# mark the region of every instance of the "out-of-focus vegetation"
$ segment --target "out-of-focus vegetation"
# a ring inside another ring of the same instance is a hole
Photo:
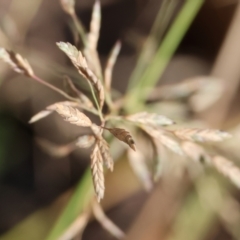
[[[119,39],[122,43],[122,49],[116,62],[113,74],[113,90],[110,95],[106,87],[107,97],[100,118],[110,112],[125,115],[141,111],[167,116],[164,121],[174,120],[177,124],[165,128],[169,138],[159,138],[160,145],[154,145],[154,129],[143,128],[141,132],[122,119],[120,126],[131,130],[137,146],[136,156],[110,135],[106,135],[115,164],[114,171],[105,173],[106,192],[101,205],[105,212],[95,200],[89,159],[90,151],[76,148],[74,142],[79,136],[88,134],[87,130],[62,121],[55,113],[32,125],[27,123],[34,114],[57,102],[65,101],[65,96],[72,100],[80,88],[94,103],[98,101],[97,96],[92,97],[90,89],[57,48],[55,43],[61,41],[70,42],[80,49],[87,49],[88,30],[94,31],[95,27],[89,27],[94,1],[55,1],[8,1],[0,0],[0,46],[20,53],[28,59],[36,74],[28,73],[33,79],[12,72],[7,65],[1,62],[0,77],[0,188],[0,220],[1,240],[22,239],[96,239],[109,239],[113,237],[121,239],[192,239],[240,239],[240,217],[239,194],[240,180],[238,144],[239,133],[238,84],[240,79],[239,66],[240,59],[239,38],[240,9],[237,1],[193,0],[180,1],[176,0],[150,1],[132,0],[101,0],[101,26],[98,50],[101,65],[105,66],[111,49]],[[100,71],[100,66],[94,52],[84,53],[91,69],[97,76]],[[208,129],[222,128],[234,136],[223,143],[208,144],[208,141],[220,141],[228,137],[227,133]],[[153,121],[153,114],[149,120],[132,115],[125,118],[131,121]],[[95,115],[100,112],[99,106],[89,116],[93,122],[100,122]],[[53,90],[60,89],[55,92],[40,84],[45,78]],[[119,115],[108,126],[116,127]],[[22,70],[21,60],[15,68]]]

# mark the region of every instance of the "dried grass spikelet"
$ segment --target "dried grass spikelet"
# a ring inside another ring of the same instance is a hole
[[[75,13],[75,0],[60,0],[61,5],[63,10],[70,15],[74,15]]]
[[[83,56],[81,52],[77,50],[77,48],[69,43],[60,42],[56,44],[70,59],[75,67],[77,68],[79,73],[88,81],[90,82],[90,83],[93,87],[97,95],[101,109],[104,103],[104,91],[102,83],[97,77],[91,70],[88,66],[88,65],[85,58]]]
[[[104,180],[103,166],[103,162],[100,150],[98,144],[95,144],[95,146],[92,153],[90,157],[91,159],[91,166],[92,176],[94,187],[98,202],[103,198],[105,189]]]
[[[76,144],[77,147],[82,148],[88,148],[92,146],[96,140],[94,136],[92,135],[84,135],[82,136],[81,136],[77,139]]]
[[[9,51],[3,48],[0,48],[0,59],[9,64],[13,69],[13,70],[17,72],[25,75],[29,77],[33,77],[34,75],[33,69],[32,69],[30,65],[26,59],[22,58],[22,56],[17,53],[12,52],[14,51]]]
[[[126,143],[135,151],[135,143],[132,137],[129,132],[124,129],[118,128],[103,128],[106,129],[110,132],[117,138],[121,141],[125,142]]]
[[[91,120],[84,114],[77,109],[67,105],[60,103],[56,103],[54,106],[56,112],[63,117],[65,121],[69,122],[78,126],[86,127],[90,127],[92,124]]]
[[[74,102],[66,101],[62,101],[64,102],[60,102],[49,105],[46,109],[39,112],[32,117],[29,121],[30,124],[34,123],[46,117],[52,113],[53,113],[55,109],[55,105],[58,104],[63,104],[68,106],[77,107],[78,105],[78,103]]]
[[[107,168],[111,170],[112,171],[113,171],[114,163],[110,153],[109,145],[108,144],[105,140],[106,139],[100,138],[98,142],[97,143],[101,153],[103,161]]]
[[[126,117],[126,119],[135,123],[139,123],[149,125],[156,127],[159,126],[163,126],[175,124],[176,123],[172,120],[164,116],[154,113],[143,112],[139,112],[139,113],[134,114]]]
[[[236,185],[239,189],[240,187],[240,170],[234,163],[227,159],[221,156],[214,156],[212,159],[212,164],[217,170],[217,171],[221,173],[232,181],[232,183]]]
[[[231,136],[229,133],[222,131],[214,129],[206,129],[188,128],[182,128],[184,129],[175,130],[174,133],[177,137],[183,140],[187,140],[201,142],[211,142],[222,141],[231,137]]]
[[[104,78],[105,88],[107,92],[110,92],[112,79],[113,68],[117,59],[117,57],[119,54],[121,47],[121,42],[119,41],[117,41],[113,48],[107,61],[104,73]]]
[[[129,148],[128,155],[129,162],[133,170],[136,175],[140,180],[146,191],[150,191],[152,189],[153,185],[151,175],[149,170],[146,164],[144,155],[143,154],[141,151],[131,151]]]
[[[98,138],[102,138],[101,137],[103,130],[102,128],[97,125],[93,123],[91,126],[91,129],[96,137]]]
[[[183,155],[183,151],[182,151],[181,147],[176,138],[171,132],[159,129],[146,125],[142,125],[141,128],[148,134],[157,142],[159,142],[166,147],[172,151],[180,155]]]
[[[197,144],[190,141],[183,141],[181,145],[184,152],[189,158],[196,162],[203,162],[201,161],[208,162],[208,164],[210,160],[210,156],[207,153],[202,146],[200,146]]]

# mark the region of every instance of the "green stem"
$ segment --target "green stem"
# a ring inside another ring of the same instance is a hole
[[[93,98],[98,110],[99,117],[100,117],[102,123],[104,120],[104,119],[102,115],[102,112],[97,99],[93,88],[90,82],[88,81],[87,81],[89,85]]]
[[[142,76],[137,83],[133,85],[127,95],[126,100],[127,101],[126,108],[128,112],[140,110],[144,106],[144,102],[148,95],[159,79],[180,43],[188,29],[193,20],[197,14],[204,1],[205,0],[187,0],[175,20],[157,51],[153,59],[149,63],[148,68],[144,72]]]

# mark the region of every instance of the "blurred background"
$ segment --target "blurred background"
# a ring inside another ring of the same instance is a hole
[[[22,239],[27,240],[47,239],[47,236],[68,200],[75,186],[89,165],[89,152],[79,149],[67,154],[65,146],[87,130],[66,123],[54,114],[32,125],[28,124],[29,119],[36,113],[53,103],[65,100],[60,95],[32,80],[11,70],[7,64],[0,62],[0,69],[0,240]],[[150,192],[145,191],[129,164],[125,154],[116,164],[114,172],[106,175],[106,194],[102,205],[110,219],[126,233],[126,239],[142,239],[223,240],[240,239],[240,192],[223,178],[211,170],[206,170],[204,177],[192,178],[186,174],[186,169],[178,168],[175,175],[166,174],[156,183]],[[225,145],[220,145],[217,150],[230,158],[238,165],[240,160],[238,149],[240,134],[239,96],[240,64],[240,8],[238,0],[206,0],[199,10],[164,72],[160,77],[160,86],[179,82],[200,76],[212,77],[223,79],[223,92],[211,106],[199,111],[185,106],[185,101],[178,102],[174,105],[170,102],[162,103],[157,110],[186,122],[203,121],[207,126],[224,129],[234,133],[234,140]],[[0,46],[20,53],[26,57],[37,74],[47,81],[60,88],[65,89],[63,78],[65,73],[77,78],[77,74],[65,56],[57,47],[55,43],[61,41],[74,43],[74,35],[71,30],[71,19],[63,10],[59,1],[37,0],[0,0]],[[120,39],[122,43],[122,49],[115,66],[113,74],[113,86],[121,95],[126,91],[128,82],[144,43],[149,35],[155,19],[162,5],[162,0],[101,0],[102,14],[102,22],[98,47],[101,62],[103,67],[114,43]],[[114,239],[97,221],[91,220],[84,231],[82,239]],[[76,13],[88,30],[94,0],[76,0]],[[166,35],[172,23],[187,1],[178,0],[164,33]],[[208,95],[213,96],[217,94],[215,88],[208,91]],[[170,155],[169,161],[178,161],[178,157]],[[57,151],[50,155],[47,146]]]

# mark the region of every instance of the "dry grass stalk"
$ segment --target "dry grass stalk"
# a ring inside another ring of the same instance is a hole
[[[170,125],[174,124],[176,123],[172,120],[164,116],[154,113],[142,112],[140,112],[133,115],[127,116],[126,119],[135,123],[139,123],[153,126],[154,127]]]
[[[40,138],[36,138],[37,145],[38,144],[41,148],[42,150],[51,156],[52,156],[55,158],[62,158],[68,156],[75,148],[75,147],[74,143],[70,143],[62,145],[58,145],[45,139]]]
[[[97,45],[99,37],[100,28],[101,20],[101,15],[100,2],[97,0],[96,0],[93,8],[91,20],[90,25],[90,31],[88,35],[88,47],[89,49],[94,51],[97,49]]]
[[[46,117],[52,113],[54,112],[56,104],[63,104],[68,106],[77,107],[79,104],[75,102],[65,101],[56,103],[53,104],[48,106],[46,109],[39,112],[32,117],[29,121],[30,124],[34,123]]]
[[[29,77],[33,77],[34,75],[33,69],[32,69],[30,65],[26,59],[22,58],[22,56],[18,54],[13,52],[14,51],[9,51],[3,48],[0,48],[0,59],[5,62],[9,64],[13,69],[13,70],[17,72],[25,75]]]
[[[152,178],[145,161],[145,158],[141,151],[131,151],[129,148],[128,152],[128,156],[129,162],[133,170],[136,175],[140,180],[145,189],[145,190],[150,191],[152,188],[153,187]]]
[[[135,151],[135,143],[132,137],[129,132],[124,129],[118,128],[103,128],[106,129],[110,132],[117,138],[121,141],[125,142],[126,143]]]
[[[75,13],[75,0],[60,0],[61,5],[63,10],[70,15],[74,15]]]
[[[96,219],[101,224],[103,228],[107,230],[110,234],[118,239],[122,239],[126,236],[125,235],[122,230],[111,221],[106,215],[103,210],[101,206],[98,202],[94,201],[93,200],[92,207],[93,213]]]
[[[76,142],[76,146],[80,148],[87,148],[91,147],[94,143],[96,139],[95,138],[93,135],[85,135],[80,137],[79,137]]]
[[[174,131],[174,134],[179,138],[183,140],[187,140],[201,142],[211,142],[222,141],[231,137],[232,136],[228,133],[223,131],[212,129],[206,129],[188,128],[183,128],[185,129],[181,129]]]
[[[82,234],[85,228],[88,223],[90,216],[90,212],[88,211],[86,212],[84,212],[78,217],[76,219],[68,228],[58,239],[59,240],[72,240],[75,236],[80,235]]]
[[[74,93],[77,95],[78,99],[79,101],[80,99],[80,104],[81,104],[85,107],[91,109],[95,109],[92,102],[91,101],[87,96],[78,89],[76,87],[72,81],[68,76],[64,76],[64,78],[67,82]]]
[[[178,141],[174,135],[168,131],[163,130],[154,128],[150,126],[146,125],[142,125],[141,128],[155,140],[153,141],[157,141],[159,142],[166,147],[172,151],[180,155],[183,155],[183,152],[179,143],[178,142]]]
[[[90,127],[92,124],[91,120],[84,114],[77,109],[67,105],[60,103],[56,103],[54,106],[56,112],[63,117],[65,121],[69,122],[78,126],[86,127]]]
[[[104,182],[103,162],[103,161],[100,150],[98,144],[95,144],[95,146],[92,153],[90,157],[91,159],[91,165],[92,175],[94,187],[98,202],[103,198],[105,189]]]
[[[111,88],[112,78],[113,68],[115,64],[117,57],[119,54],[121,47],[121,42],[119,41],[117,41],[113,48],[107,61],[104,73],[104,77],[105,89],[107,92],[110,92]]]
[[[217,170],[219,172],[231,180],[233,184],[240,188],[240,170],[234,163],[227,159],[221,156],[215,156],[211,159],[212,163],[212,164]]]
[[[97,77],[91,70],[88,66],[86,60],[83,56],[81,52],[77,50],[77,48],[69,43],[60,42],[56,44],[70,59],[75,67],[77,68],[79,73],[92,85],[98,97],[99,103],[101,108],[103,107],[104,101],[104,91],[102,83]]]
[[[100,138],[98,142],[98,146],[100,150],[104,164],[106,165],[106,167],[112,171],[113,171],[114,163],[110,153],[109,145],[108,144],[105,140],[106,139]]]

